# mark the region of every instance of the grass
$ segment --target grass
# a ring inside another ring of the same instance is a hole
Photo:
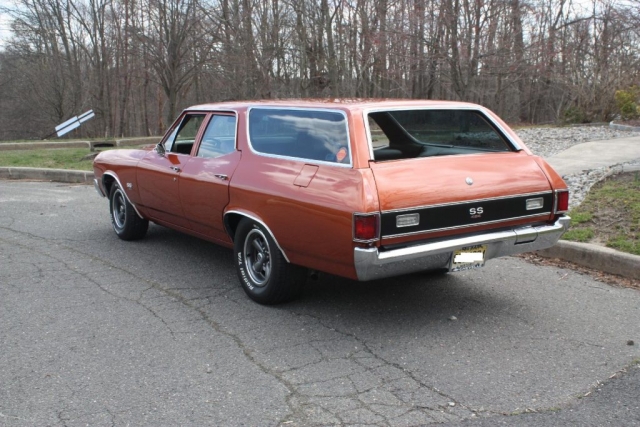
[[[595,231],[591,228],[573,228],[568,231],[563,237],[563,239],[568,240],[580,242],[589,242],[595,235]]]
[[[88,148],[62,148],[58,149],[17,150],[0,151],[0,166],[9,167],[24,167],[47,168],[69,169],[76,170],[92,170],[92,164],[93,160],[82,160],[82,158],[92,152]]]
[[[569,214],[572,218],[570,230],[564,235],[563,239],[581,242],[599,243],[624,252],[640,255],[640,174],[636,172],[617,175],[609,178],[593,187],[581,205],[573,210]]]

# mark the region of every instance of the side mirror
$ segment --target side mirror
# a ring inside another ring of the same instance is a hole
[[[159,155],[164,157],[166,152],[166,151],[162,143],[160,142],[155,146],[155,150]]]

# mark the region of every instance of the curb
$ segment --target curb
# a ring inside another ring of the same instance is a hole
[[[106,140],[99,140],[51,141],[23,142],[14,142],[0,143],[0,151],[18,150],[41,149],[64,148],[89,148],[92,152],[97,147],[126,147],[150,144],[155,144],[162,139],[158,135],[151,137],[144,137]]]
[[[70,183],[93,184],[94,174],[92,171],[85,171],[58,169],[35,168],[23,167],[0,167],[0,178],[9,179],[26,179],[48,181]]]
[[[640,256],[620,252],[613,249],[592,244],[566,241],[561,240],[557,244],[550,248],[537,251],[534,253],[547,258],[557,258],[575,263],[582,266],[633,279],[640,280]]]
[[[640,131],[640,127],[618,124],[611,121],[609,124],[610,128],[617,130],[635,132]]]
[[[539,255],[548,258],[557,258],[583,266],[632,279],[640,280],[640,256],[624,253],[608,248],[586,243],[569,242],[560,240],[554,247],[534,252]],[[0,167],[0,179],[27,179],[58,182],[92,184],[94,176],[93,172],[72,170],[17,167]]]
[[[4,143],[0,143],[0,151],[17,150],[42,149],[61,148],[91,148],[91,145],[89,141],[74,141],[52,142],[26,142],[16,143],[12,142]]]

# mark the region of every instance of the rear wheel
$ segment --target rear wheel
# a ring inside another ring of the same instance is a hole
[[[116,181],[112,186],[110,193],[110,212],[113,228],[120,239],[127,240],[136,240],[144,237],[148,228],[148,220],[139,217],[133,206],[129,202],[124,192]]]
[[[239,223],[234,240],[234,248],[237,272],[239,279],[244,290],[251,299],[261,304],[275,304],[292,300],[299,295],[306,278],[306,269],[288,263],[271,236],[260,224],[245,218]]]

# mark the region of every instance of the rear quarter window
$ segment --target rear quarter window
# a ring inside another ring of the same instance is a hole
[[[252,108],[249,114],[249,129],[250,143],[254,151],[264,154],[289,157],[319,162],[325,162],[339,164],[351,164],[351,156],[345,115],[339,112],[322,110],[307,110],[264,108]]]

